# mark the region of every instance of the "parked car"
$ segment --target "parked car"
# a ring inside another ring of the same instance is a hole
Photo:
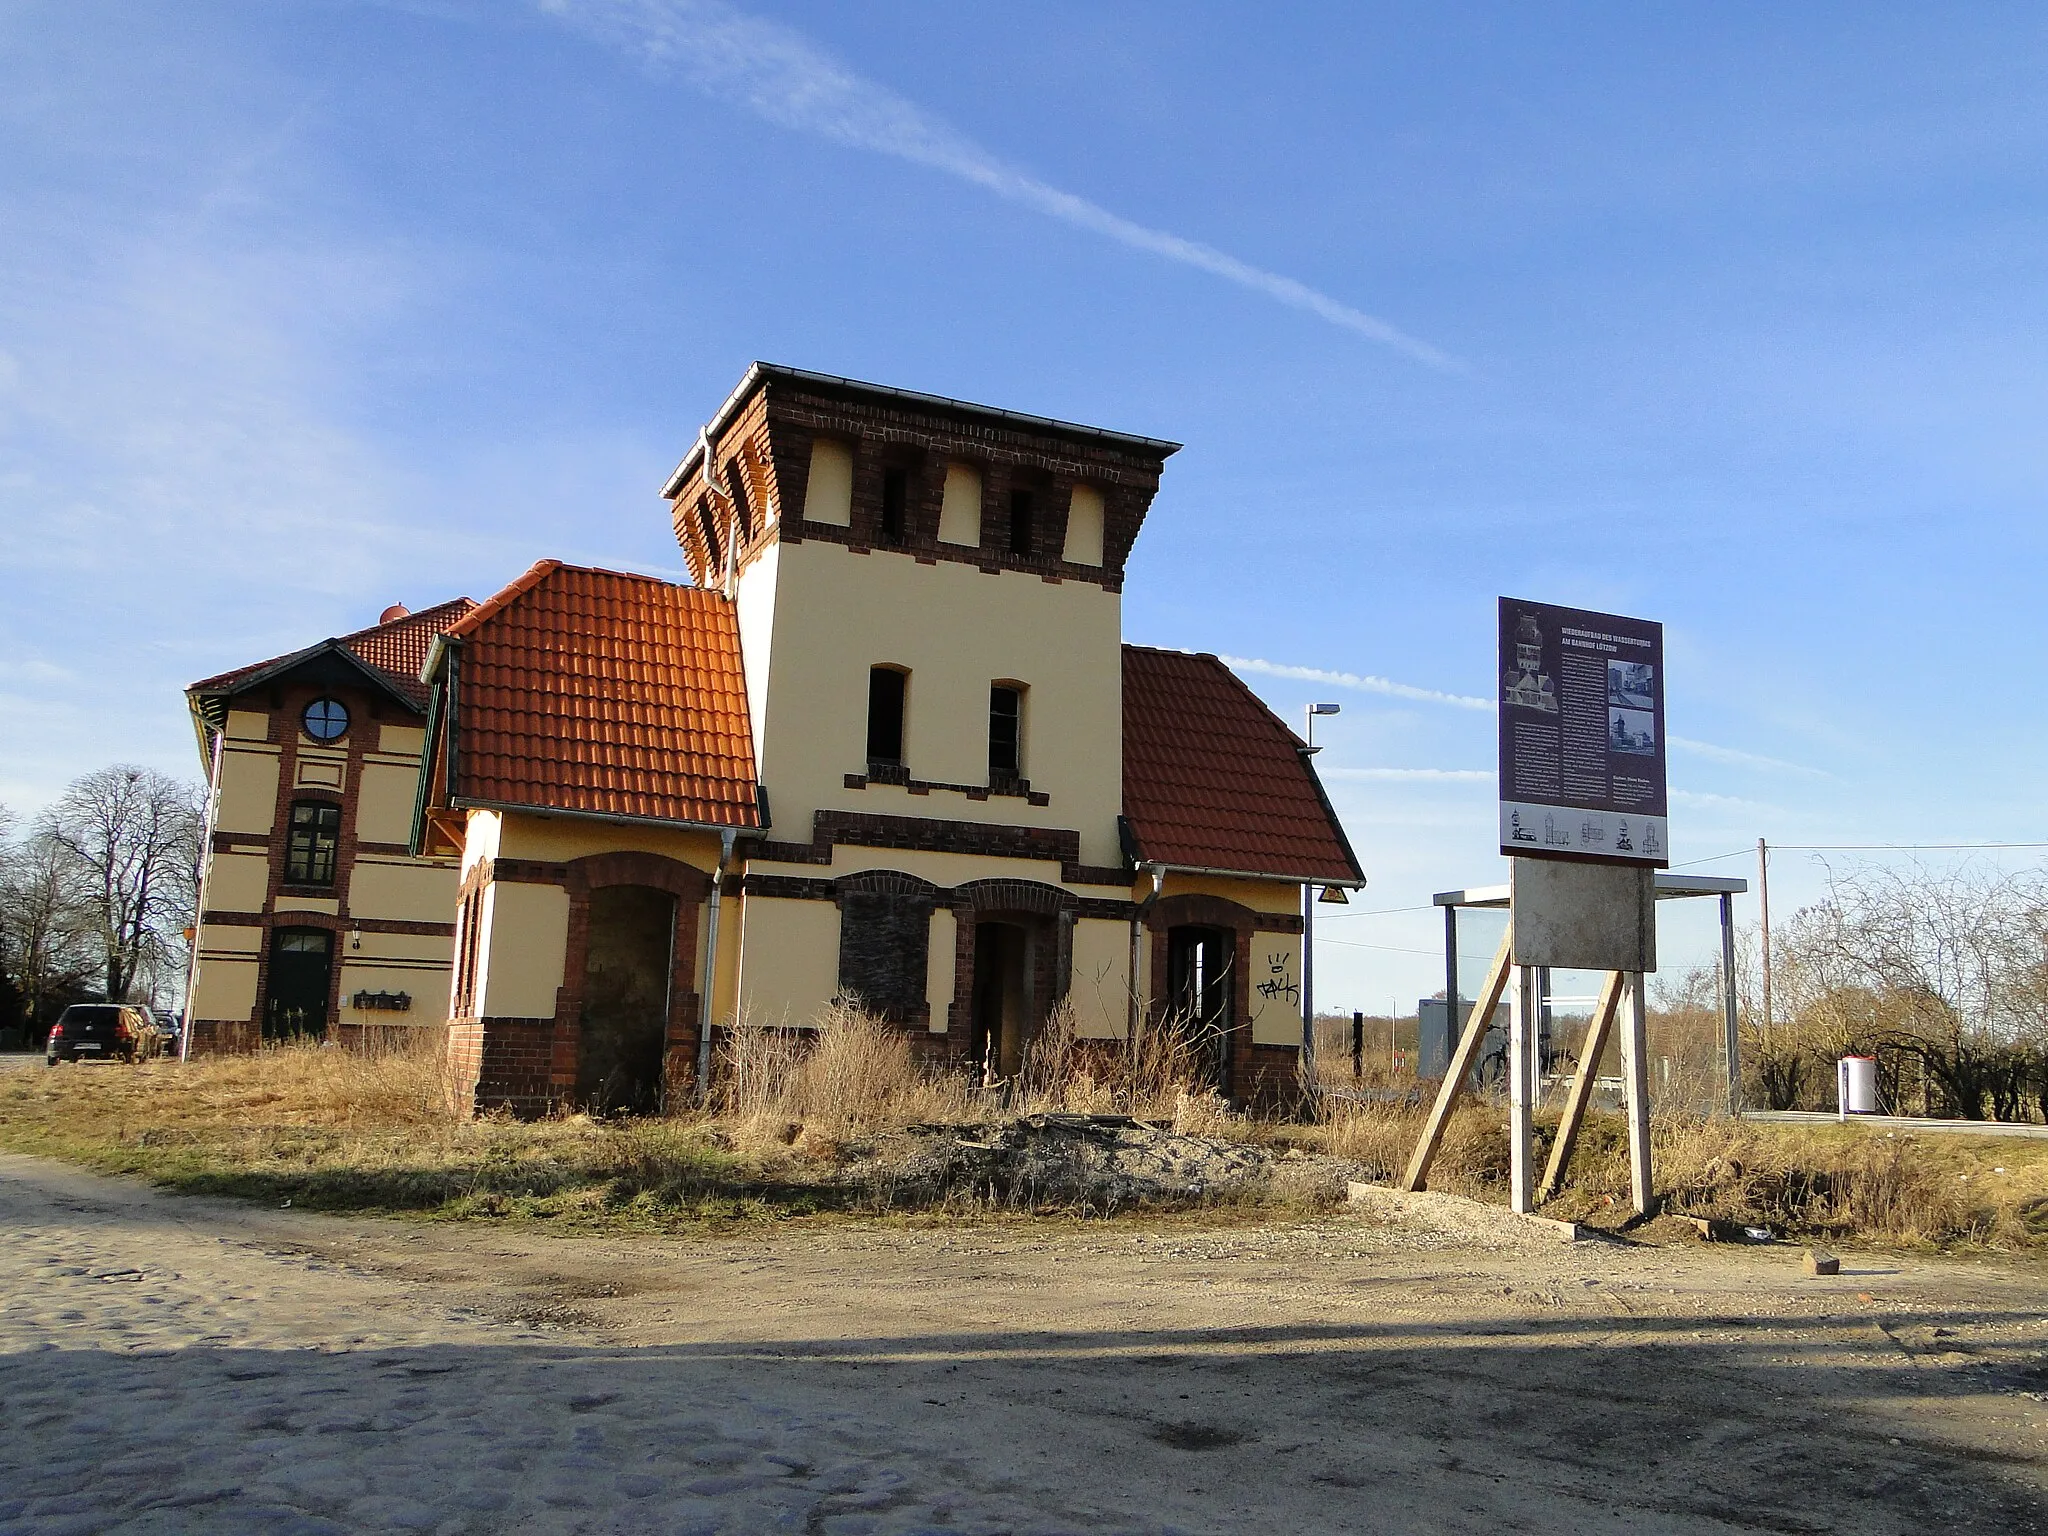
[[[182,1019],[179,1014],[167,1009],[153,1009],[152,1015],[162,1038],[162,1055],[174,1058],[180,1054],[182,1041]]]
[[[67,1060],[118,1059],[130,1062],[160,1054],[163,1040],[148,1011],[135,1005],[103,1004],[77,1004],[67,1007],[49,1033],[45,1060],[50,1067]]]

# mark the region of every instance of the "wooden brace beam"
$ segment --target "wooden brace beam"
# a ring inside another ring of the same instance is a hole
[[[1450,1061],[1421,1136],[1398,1188],[1412,1192],[1425,1188],[1428,1171],[1438,1151],[1452,1111],[1477,1060],[1489,1026],[1507,984],[1511,970],[1512,928],[1504,935],[1467,1026]],[[1447,1010],[1454,1005],[1447,1000]]]
[[[1536,1195],[1538,1205],[1551,1198],[1559,1189],[1596,1082],[1598,1061],[1611,1032],[1622,998],[1624,979],[1622,972],[1608,973],[1581,1047],[1578,1068],[1570,1089],[1554,1145]]]

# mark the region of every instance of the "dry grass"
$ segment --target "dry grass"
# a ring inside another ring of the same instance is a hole
[[[723,1042],[712,1110],[659,1120],[600,1122],[575,1114],[537,1122],[459,1120],[449,1111],[437,1034],[372,1055],[306,1044],[185,1063],[31,1069],[0,1077],[0,1145],[150,1177],[174,1187],[334,1209],[519,1217],[631,1227],[905,1208],[898,1190],[883,1198],[851,1174],[915,1126],[980,1126],[1046,1110],[1125,1114],[1190,1135],[1331,1155],[1389,1181],[1403,1169],[1424,1119],[1417,1104],[1328,1099],[1320,1122],[1304,1125],[1244,1117],[1193,1084],[1194,1054],[1169,1030],[1135,1046],[1077,1039],[1068,1020],[1043,1034],[1015,1081],[977,1089],[963,1075],[924,1067],[900,1032],[849,1010],[807,1033],[740,1029]],[[1790,1236],[1913,1246],[2048,1247],[2048,1143],[1958,1136],[1887,1137],[1862,1127],[1764,1125],[1665,1113],[1655,1123],[1658,1182],[1670,1210]],[[1483,1199],[1503,1199],[1509,1154],[1502,1110],[1470,1103],[1453,1116],[1431,1185]],[[1617,1219],[1628,1189],[1620,1117],[1592,1115],[1555,1214]],[[956,1189],[933,1195],[932,1211],[973,1217],[982,1207]]]

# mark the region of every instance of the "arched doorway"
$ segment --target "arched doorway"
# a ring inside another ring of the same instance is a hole
[[[333,960],[333,933],[325,929],[289,927],[272,931],[262,1032],[266,1042],[298,1038],[323,1039],[327,1027]]]
[[[592,1113],[652,1113],[661,1108],[678,899],[667,891],[635,884],[598,887],[590,891],[577,1068],[577,1100]]]
[[[1234,930],[1208,925],[1186,924],[1170,927],[1167,934],[1167,1026],[1177,1032],[1199,1081],[1226,1095],[1230,1092],[1229,1065],[1231,1034],[1234,1024],[1236,941]]]
[[[971,1000],[970,1058],[976,1079],[984,1083],[1016,1076],[1022,1069],[1025,1051],[1037,1023],[1033,1007],[1033,971],[1034,925],[1028,920],[978,920],[974,930],[974,967]]]

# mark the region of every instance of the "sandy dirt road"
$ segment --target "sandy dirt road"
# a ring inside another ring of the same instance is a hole
[[[2048,1531],[2048,1338],[2041,1267],[1851,1257],[1838,1280],[1803,1279],[1795,1251],[1567,1246],[1503,1222],[1365,1214],[1263,1227],[806,1228],[750,1239],[618,1240],[319,1217],[175,1197],[31,1159],[0,1154],[0,1532],[808,1532],[1604,1532]]]

